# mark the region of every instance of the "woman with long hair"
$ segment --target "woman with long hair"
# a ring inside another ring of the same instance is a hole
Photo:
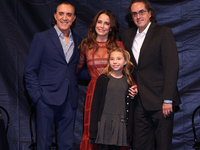
[[[77,68],[77,72],[79,72],[86,62],[91,80],[88,85],[85,98],[84,115],[84,129],[80,147],[80,150],[94,150],[98,149],[96,144],[93,143],[93,141],[90,141],[89,134],[90,118],[90,114],[93,95],[96,82],[97,78],[102,74],[105,67],[106,67],[109,54],[109,52],[112,48],[117,47],[124,48],[124,47],[123,43],[118,40],[118,25],[116,17],[110,10],[104,9],[100,11],[99,11],[95,17],[94,18],[88,31],[87,36],[88,37],[84,38],[80,45],[81,52],[79,62]],[[136,88],[135,93],[132,92],[133,98],[136,92],[137,94],[137,90]]]

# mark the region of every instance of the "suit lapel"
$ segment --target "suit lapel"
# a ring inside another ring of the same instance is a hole
[[[141,62],[143,57],[145,53],[148,49],[148,45],[152,38],[152,37],[154,34],[156,24],[155,23],[151,23],[151,24],[148,30],[145,38],[141,48],[138,62],[138,67],[140,65],[140,61]]]
[[[74,59],[72,58],[75,56],[76,52],[78,45],[77,47],[77,43],[76,38],[77,40],[75,33],[74,35],[72,31],[73,40],[74,44],[74,47],[72,55],[69,61],[69,62]]]
[[[58,50],[65,61],[66,63],[66,61],[63,49],[58,36],[55,29],[53,28],[51,28],[49,32],[50,34],[50,38],[51,38],[53,42],[56,46],[58,49]]]

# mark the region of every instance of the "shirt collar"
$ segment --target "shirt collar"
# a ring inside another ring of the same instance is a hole
[[[54,25],[54,27],[59,37],[64,38],[63,35],[63,33],[58,29],[57,25]],[[69,39],[71,40],[73,38],[71,29],[69,29]]]
[[[151,22],[149,22],[149,23],[145,29],[142,33],[139,33],[139,27],[137,30],[137,34],[145,34],[145,36],[151,24]]]

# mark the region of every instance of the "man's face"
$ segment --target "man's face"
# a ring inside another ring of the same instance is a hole
[[[67,31],[68,32],[73,22],[76,18],[75,14],[74,16],[74,11],[73,6],[72,6],[69,4],[62,4],[58,6],[57,11],[54,15],[54,16],[56,20],[58,29],[63,33]]]
[[[146,28],[150,21],[151,13],[152,12],[148,12],[146,8],[144,3],[142,2],[136,2],[132,4],[131,9],[132,18],[135,24],[139,29],[140,34],[142,32],[144,32],[142,31]]]

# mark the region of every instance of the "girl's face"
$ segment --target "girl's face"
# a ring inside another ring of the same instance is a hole
[[[98,18],[97,22],[96,23],[95,30],[97,34],[97,41],[99,41],[99,40],[104,42],[107,41],[108,36],[110,29],[110,20],[109,16],[105,14],[101,14]]]
[[[122,52],[115,51],[111,53],[110,56],[109,62],[111,69],[112,67],[112,72],[121,73],[122,73],[122,71],[124,67],[125,64],[126,66],[127,61],[125,60]]]

